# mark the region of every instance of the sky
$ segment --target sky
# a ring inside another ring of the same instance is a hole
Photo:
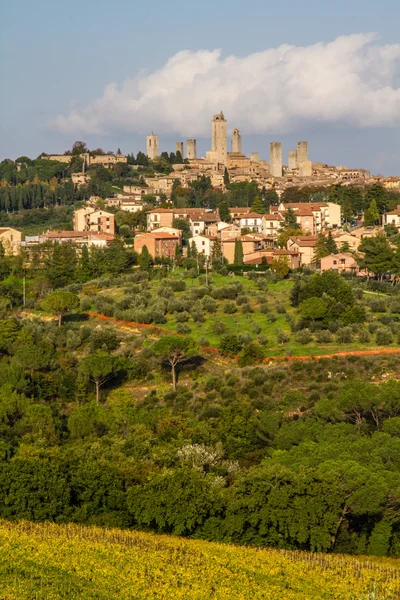
[[[145,134],[158,133],[160,151],[175,151],[175,142],[196,137],[199,156],[210,149],[211,117],[222,109],[228,122],[228,140],[234,127],[241,129],[244,152],[259,151],[262,158],[269,160],[269,142],[282,140],[285,159],[298,140],[308,140],[311,161],[369,169],[375,174],[400,175],[400,2],[396,0],[336,0],[332,3],[321,0],[251,0],[204,0],[200,2],[175,1],[95,0],[61,2],[56,0],[20,0],[16,2],[0,0],[0,160],[26,155],[33,158],[42,152],[63,153],[77,140],[84,140],[90,148],[102,147],[106,151],[136,152],[145,150]]]

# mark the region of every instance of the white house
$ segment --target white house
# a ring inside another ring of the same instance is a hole
[[[216,236],[202,235],[196,235],[189,239],[188,242],[191,246],[194,241],[198,254],[203,254],[207,257],[210,257],[212,253],[213,242],[216,240]]]

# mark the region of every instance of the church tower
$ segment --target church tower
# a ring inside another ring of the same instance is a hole
[[[146,139],[146,153],[149,158],[149,159],[154,160],[159,157],[158,142],[158,136],[153,134],[147,136]]]

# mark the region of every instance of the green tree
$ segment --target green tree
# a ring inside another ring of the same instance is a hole
[[[54,287],[63,287],[75,281],[76,268],[77,264],[77,256],[75,247],[72,243],[60,244],[56,243],[53,247],[46,265],[46,273],[50,281]]]
[[[121,364],[118,358],[107,353],[96,353],[83,358],[80,362],[80,369],[81,373],[89,377],[91,381],[95,384],[96,392],[96,401],[99,402],[100,396],[100,388],[108,381],[117,375],[117,373],[121,371]]]
[[[237,265],[243,265],[243,245],[240,239],[236,239],[235,241],[234,254],[234,264]]]
[[[375,225],[379,223],[379,212],[377,206],[376,200],[373,198],[370,203],[369,208],[365,210],[364,217],[364,224],[367,226],[371,226]]]
[[[58,327],[61,327],[62,321],[62,317],[66,314],[72,310],[76,309],[79,305],[79,299],[76,295],[71,292],[59,291],[55,291],[47,296],[41,303],[41,308],[47,312],[50,312],[58,316]]]
[[[389,197],[388,192],[382,185],[377,184],[373,184],[367,191],[364,197],[364,205],[370,207],[372,200],[374,200],[379,213],[382,214],[388,210],[389,201]]]
[[[142,252],[139,256],[139,264],[142,270],[148,270],[152,262],[152,258],[150,254],[146,245],[145,244],[142,248]]]
[[[338,252],[338,248],[331,231],[329,231],[326,240],[326,247],[330,254],[337,254]]]
[[[318,238],[316,244],[314,248],[313,257],[313,262],[318,263],[320,262],[321,258],[328,256],[331,253],[328,247],[327,239],[323,233],[319,233]]]
[[[182,237],[184,240],[188,240],[192,235],[190,226],[189,222],[186,219],[176,218],[174,219],[173,220],[172,227],[173,227],[182,231]]]
[[[227,186],[230,184],[230,181],[228,169],[225,166],[224,173],[224,185]]]
[[[192,340],[188,338],[171,336],[162,336],[153,346],[153,352],[168,364],[171,369],[173,390],[176,390],[177,380],[177,367],[193,356],[196,349]]]
[[[297,223],[296,215],[293,209],[292,208],[288,208],[285,212],[284,217],[283,228],[288,228],[298,230],[301,228],[298,222]]]
[[[253,201],[251,208],[252,212],[259,214],[264,214],[265,212],[265,208],[263,203],[260,197],[256,197]]]
[[[300,303],[299,309],[301,314],[303,318],[314,320],[318,320],[323,319],[327,312],[328,308],[326,301],[321,298],[316,297],[312,297]]]
[[[230,222],[231,218],[230,216],[229,205],[228,200],[224,199],[220,202],[219,207],[219,216],[221,221],[226,222]]]
[[[215,238],[212,243],[211,258],[213,264],[219,265],[223,263],[223,259],[222,246],[221,241],[217,238]]]
[[[369,272],[371,272],[382,280],[385,273],[391,270],[394,256],[394,252],[385,235],[379,235],[371,238],[366,238],[364,237],[358,249],[360,253],[364,253],[357,260],[361,269],[365,269]]]

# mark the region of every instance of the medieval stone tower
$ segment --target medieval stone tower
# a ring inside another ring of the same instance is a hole
[[[214,115],[212,122],[212,149],[214,160],[217,163],[225,164],[226,160],[227,152],[227,141],[226,134],[227,122],[224,117],[222,111],[218,114]]]
[[[146,152],[148,157],[152,160],[156,159],[159,155],[158,142],[158,136],[153,134],[147,136],[146,139]]]
[[[306,141],[301,141],[297,143],[297,162],[299,168],[302,162],[308,161],[308,142]]]
[[[240,129],[235,128],[232,133],[231,148],[232,153],[242,153],[242,147],[241,136],[239,130]]]
[[[175,152],[178,153],[179,151],[183,159],[184,157],[184,143],[182,142],[176,142],[176,148]]]
[[[196,152],[196,140],[194,139],[188,139],[186,142],[186,158],[190,160],[196,160],[197,157]]]
[[[282,177],[282,142],[270,142],[270,172],[273,177]]]
[[[288,166],[289,170],[291,171],[295,169],[297,169],[297,150],[291,150],[289,151]]]

